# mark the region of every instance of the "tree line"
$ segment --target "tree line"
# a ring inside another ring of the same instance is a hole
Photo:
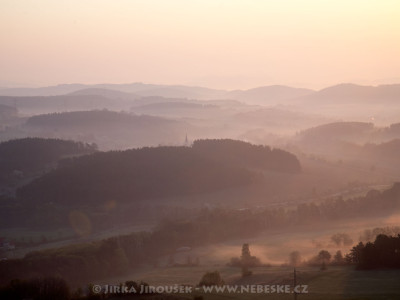
[[[201,209],[196,217],[179,220],[164,220],[151,232],[134,233],[89,243],[30,253],[22,259],[0,261],[0,283],[4,283],[13,278],[24,278],[28,276],[49,276],[58,275],[71,281],[87,282],[96,278],[121,274],[132,268],[147,264],[158,265],[160,257],[173,254],[179,248],[185,246],[194,247],[236,238],[248,238],[269,229],[297,227],[303,224],[308,224],[309,220],[305,218],[304,209],[299,209],[300,205],[297,209],[287,210],[280,208],[258,210],[212,209]],[[335,220],[342,218],[349,218],[364,215],[359,212],[365,212],[365,216],[372,216],[377,213],[381,214],[387,209],[391,210],[399,205],[400,184],[396,184],[390,189],[378,194],[374,193],[374,202],[368,196],[348,200],[341,206],[342,214],[338,207],[332,212],[335,203],[324,202],[320,204],[314,204],[317,209],[320,221]],[[343,243],[347,240],[345,236],[334,236],[338,241]],[[363,208],[366,204],[371,205],[371,210],[364,210]],[[366,253],[378,253],[368,247]],[[390,239],[387,244],[393,243],[397,245],[396,240]],[[358,263],[360,255],[351,262]],[[354,209],[349,211],[349,206]],[[352,253],[361,247],[360,245]]]
[[[0,143],[0,180],[7,180],[8,177],[13,176],[15,172],[20,172],[22,177],[26,173],[31,174],[37,172],[43,172],[50,166],[54,169],[59,160],[67,156],[90,154],[97,151],[97,146],[93,144],[57,139],[29,138],[25,138],[21,139],[11,140]]]
[[[359,269],[367,269],[390,268],[400,268],[400,234],[396,236],[388,236],[383,234],[379,234],[376,238],[374,242],[369,242],[365,243],[361,242],[357,245],[352,248],[350,252],[348,257],[350,262],[355,263]]]

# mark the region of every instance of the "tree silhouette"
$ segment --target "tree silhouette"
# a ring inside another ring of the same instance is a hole
[[[345,261],[342,253],[339,249],[334,256],[333,259],[333,263],[339,265],[344,264]]]
[[[248,270],[251,262],[252,257],[250,253],[249,244],[246,244],[246,243],[242,245],[241,261],[242,269],[242,277],[244,277],[252,275],[252,272]]]
[[[328,264],[331,258],[331,254],[327,251],[325,250],[321,250],[318,255],[317,258],[318,260],[321,264],[321,270],[326,270]]]

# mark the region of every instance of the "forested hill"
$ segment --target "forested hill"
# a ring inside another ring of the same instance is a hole
[[[31,126],[58,128],[71,128],[75,127],[84,128],[90,127],[95,128],[102,127],[119,126],[165,126],[176,122],[162,118],[142,115],[140,116],[105,110],[94,110],[90,111],[78,111],[58,113],[47,114],[34,116],[28,119],[26,125]]]
[[[198,140],[193,143],[193,151],[209,158],[229,164],[238,164],[245,167],[255,168],[267,170],[290,172],[298,172],[302,169],[296,156],[286,151],[279,149],[272,149],[267,146],[257,145],[253,145],[249,143],[235,140],[226,139],[222,140]]]
[[[10,179],[10,177],[17,175],[21,177],[33,172],[41,172],[46,169],[49,165],[53,165],[60,159],[66,156],[88,154],[96,151],[96,146],[78,142],[55,139],[29,138],[20,139],[12,140],[0,143],[0,179],[5,180]]]
[[[260,147],[241,142],[228,140],[194,142],[193,147],[168,147],[146,148],[123,151],[100,152],[66,161],[57,169],[32,182],[18,191],[18,197],[31,203],[48,202],[76,204],[90,203],[102,203],[109,200],[130,201],[135,201],[153,198],[160,198],[177,195],[184,195],[208,192],[250,184],[262,175],[249,169],[258,161],[258,169],[278,170],[279,162],[282,162],[282,171],[299,171],[300,166],[295,156],[284,151],[272,150],[267,147]]]
[[[183,120],[176,120],[153,116],[145,115],[136,115],[131,113],[102,110],[94,110],[90,111],[79,111],[45,114],[32,116],[27,120],[18,133],[30,136],[51,137],[56,136],[60,138],[77,140],[86,142],[95,143],[103,150],[122,150],[147,146],[168,145],[174,145],[181,144],[184,139],[186,132],[196,133],[198,129]]]

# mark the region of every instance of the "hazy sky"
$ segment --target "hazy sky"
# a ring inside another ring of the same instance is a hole
[[[194,0],[17,0],[0,0],[0,86],[16,84],[28,85],[49,85],[61,83],[120,83],[137,82],[175,84],[187,84],[234,89],[274,84],[283,84],[301,87],[319,88],[341,82],[351,82],[369,84],[400,82],[400,0]]]

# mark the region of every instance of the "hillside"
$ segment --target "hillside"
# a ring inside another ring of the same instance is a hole
[[[200,87],[177,85],[162,85],[138,83],[132,83],[128,84],[96,84],[92,85],[74,84],[68,84],[37,88],[20,88],[4,89],[0,90],[0,95],[11,96],[44,96],[63,95],[76,92],[80,90],[89,89],[105,89],[114,90],[126,93],[131,93],[142,96],[159,96],[185,98],[208,99],[217,98],[225,93],[225,91],[218,90]]]
[[[315,91],[309,89],[295,88],[286,86],[276,85],[267,86],[255,88],[247,90],[238,90],[227,93],[227,98],[230,98],[253,104],[266,105],[282,104],[284,103],[289,104],[295,102],[296,98],[305,96],[312,95]]]
[[[299,132],[294,139],[302,143],[317,144],[343,141],[356,144],[375,143],[383,143],[400,138],[400,124],[398,123],[392,124],[388,126],[380,127],[376,126],[372,123],[362,122],[333,122],[309,128]]]
[[[251,111],[237,113],[234,117],[235,122],[239,122],[247,125],[256,126],[261,129],[268,130],[275,133],[284,132],[289,132],[293,133],[303,128],[310,128],[310,127],[326,123],[331,120],[315,114],[310,114],[299,112],[278,107],[269,107],[267,108],[262,108]]]
[[[69,94],[70,95],[98,95],[103,96],[109,98],[120,99],[124,99],[133,100],[140,97],[136,95],[131,93],[122,92],[117,90],[102,88],[85,88],[87,89],[83,89],[75,91]]]
[[[376,159],[380,159],[384,161],[390,160],[394,160],[399,161],[398,158],[400,151],[400,139],[395,139],[384,143],[376,144],[371,143],[364,145],[363,150],[363,154],[367,156],[372,157]]]
[[[32,203],[50,201],[72,205],[82,205],[90,203],[102,203],[111,199],[126,202],[133,202],[156,198],[164,198],[169,196],[202,193],[249,184],[260,176],[246,168],[254,168],[277,171],[296,172],[300,171],[300,165],[295,156],[285,151],[258,146],[253,146],[247,143],[228,140],[218,141],[198,141],[191,147],[162,147],[98,153],[64,162],[62,166],[18,190],[18,197]]]
[[[95,143],[103,150],[120,149],[148,146],[156,146],[160,144],[174,145],[184,143],[185,133],[193,127],[183,121],[176,121],[158,117],[143,115],[139,115],[103,110],[95,110],[93,111],[81,111],[57,113],[38,115],[29,118],[21,128],[27,136],[51,137],[55,136],[60,138],[77,140],[86,142]]]
[[[387,127],[375,127],[372,123],[356,122],[336,122],[314,127],[303,131],[296,135],[291,142],[299,149],[304,152],[313,154],[324,159],[336,161],[339,164],[348,163],[354,167],[365,168],[370,173],[376,172],[380,173],[384,176],[390,174],[398,178],[398,169],[399,165],[398,154],[400,151],[400,133],[397,128],[396,123]]]
[[[398,118],[400,111],[398,106],[400,91],[400,84],[373,86],[364,86],[352,84],[339,84],[339,85],[328,87],[312,94],[297,98],[295,102],[292,102],[293,107],[299,111],[319,114],[344,121],[373,122],[377,125],[382,126],[387,126],[388,124],[398,122]]]
[[[15,105],[20,113],[32,115],[33,114],[37,114],[72,111],[100,109],[121,110],[128,109],[134,100],[121,97],[115,98],[110,97],[106,92],[101,94],[75,94],[52,96],[26,96],[20,97],[0,96],[0,104],[12,106]]]
[[[299,133],[297,137],[298,138],[305,142],[314,143],[330,141],[339,141],[337,140],[355,142],[364,140],[368,140],[372,135],[376,129],[372,123],[358,122],[335,122],[322,125],[307,129]]]
[[[322,102],[334,101],[336,103],[348,104],[348,102],[364,104],[394,104],[398,102],[400,91],[400,84],[372,86],[365,86],[353,84],[341,84],[323,89],[313,94],[307,95],[304,99],[311,100],[316,100]]]
[[[245,142],[225,139],[223,140],[198,140],[193,143],[193,151],[203,156],[228,165],[238,165],[243,167],[261,170],[268,170],[282,172],[296,173],[301,171],[301,166],[296,156],[286,151],[279,149],[272,149],[267,146],[255,145]]]
[[[90,145],[77,142],[54,139],[26,138],[24,139],[12,140],[0,143],[0,179],[1,183],[0,187],[12,183],[16,183],[30,177],[40,175],[56,166],[57,161],[65,157],[73,156],[92,153],[96,151],[96,145]]]
[[[81,127],[108,128],[120,126],[134,126],[137,128],[141,126],[163,126],[174,123],[174,121],[170,121],[165,119],[143,115],[141,116],[134,115],[105,110],[94,110],[92,111],[79,111],[59,113],[47,114],[34,116],[29,118],[26,123],[27,126],[32,126],[49,127],[59,129],[66,128]]]
[[[217,118],[222,116],[221,108],[215,105],[209,104],[203,104],[187,102],[162,102],[160,103],[153,103],[140,106],[136,106],[131,109],[132,112],[139,114],[143,114],[157,116],[173,117],[178,119],[183,118],[191,117],[192,118],[209,118],[213,116]]]

